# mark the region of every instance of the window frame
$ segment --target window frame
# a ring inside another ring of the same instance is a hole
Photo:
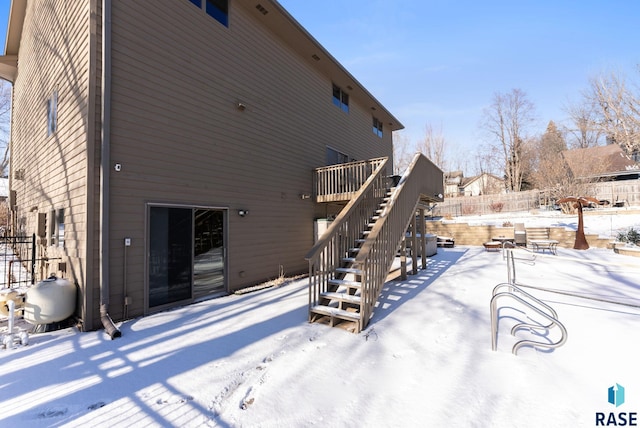
[[[372,117],[373,121],[372,126],[372,130],[374,134],[381,138],[383,138],[384,132],[383,122],[378,119],[374,116]]]
[[[58,90],[53,90],[51,97],[47,101],[47,137],[55,135],[58,129]]]
[[[189,0],[189,2],[202,11],[214,19],[219,23],[223,25],[228,28],[229,26],[229,12],[230,8],[229,1],[231,0]]]
[[[332,84],[332,100],[333,104],[340,108],[340,109],[346,113],[349,113],[349,94],[336,84]]]

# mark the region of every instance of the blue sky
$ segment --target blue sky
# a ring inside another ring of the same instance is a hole
[[[618,70],[629,76],[640,76],[635,66],[640,63],[640,1],[632,0],[484,0],[394,0],[279,0],[282,5],[340,62],[406,126],[404,133],[414,142],[424,138],[427,122],[436,130],[441,128],[449,146],[471,150],[485,138],[478,128],[483,108],[490,103],[494,93],[522,89],[536,106],[539,132],[543,132],[550,119],[564,124],[563,106],[572,100],[579,100],[581,91],[587,89],[589,77],[604,71]]]
[[[636,67],[640,62],[640,24],[640,1],[632,0],[395,0],[280,0],[281,4],[340,62],[405,125],[405,135],[414,143],[422,139],[426,124],[441,130],[451,149],[473,150],[484,138],[478,129],[484,107],[490,103],[494,93],[520,88],[537,107],[539,133],[544,130],[549,120],[565,123],[563,106],[572,100],[578,100],[581,91],[587,88],[589,77],[606,70],[614,70],[636,77],[640,75]],[[3,50],[10,1],[0,0],[0,38]]]
[[[10,0],[0,0],[0,51],[4,54],[5,45],[6,41],[6,32],[7,28],[9,11],[10,7]]]

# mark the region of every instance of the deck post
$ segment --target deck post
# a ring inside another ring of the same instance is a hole
[[[417,256],[418,252],[417,227],[417,221],[416,212],[414,211],[413,213],[411,231],[412,229],[411,236],[412,241],[411,245],[412,267],[412,275],[418,275],[418,269]]]
[[[419,211],[420,233],[421,235],[421,266],[424,271],[427,268],[426,251],[426,232],[425,213],[425,209],[421,208]]]
[[[403,237],[401,247],[400,254],[401,280],[406,280],[407,278],[407,271],[406,254],[407,250],[406,241],[406,237]]]

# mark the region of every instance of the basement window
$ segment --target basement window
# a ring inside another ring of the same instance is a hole
[[[373,133],[382,139],[383,135],[383,123],[379,120],[377,118],[373,117]]]
[[[337,107],[341,108],[344,112],[349,113],[349,95],[341,89],[341,88],[334,84],[333,87],[333,102]]]

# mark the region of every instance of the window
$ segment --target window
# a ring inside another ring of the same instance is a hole
[[[64,247],[64,232],[65,228],[64,219],[64,209],[59,209],[57,210],[51,210],[50,217],[51,221],[49,231],[49,245],[54,246],[60,247]]]
[[[207,14],[215,19],[223,25],[228,27],[228,0],[204,0],[204,8]],[[201,10],[203,7],[203,0],[191,0],[189,1]]]
[[[354,160],[355,159],[350,160],[349,156],[337,150],[327,146],[326,149],[326,165],[332,165],[344,163],[347,163]]]
[[[212,17],[225,26],[228,27],[228,0],[206,0],[206,13]]]
[[[334,105],[338,106],[345,112],[349,113],[349,95],[345,92],[339,87],[334,84],[333,87],[333,101]]]
[[[54,91],[51,97],[47,101],[47,136],[50,136],[56,133],[57,129],[57,100],[58,96],[57,91]]]
[[[381,121],[374,117],[373,118],[373,133],[382,139],[383,135],[383,125]]]

